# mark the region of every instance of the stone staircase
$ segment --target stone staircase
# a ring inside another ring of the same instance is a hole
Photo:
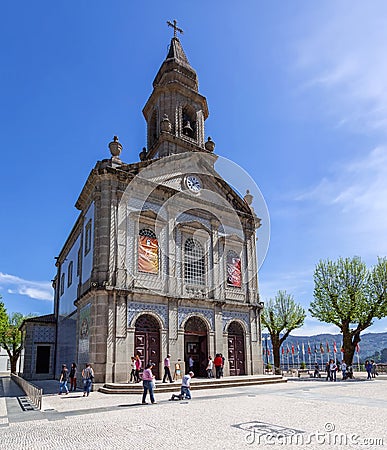
[[[280,375],[250,375],[244,376],[227,377],[220,379],[193,379],[191,382],[191,390],[215,389],[219,388],[242,387],[256,385],[279,383],[287,382],[287,378]],[[143,390],[142,383],[133,384],[127,383],[107,383],[98,389],[100,392],[108,394],[140,394]],[[181,382],[179,380],[174,383],[162,383],[159,379],[156,383],[156,392],[172,392],[176,393],[180,390]]]

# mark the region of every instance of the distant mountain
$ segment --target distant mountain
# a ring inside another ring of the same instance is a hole
[[[331,354],[333,351],[334,342],[336,342],[337,351],[337,355],[339,355],[342,341],[342,334],[320,334],[319,335],[307,336],[289,336],[284,343],[285,349],[288,344],[290,351],[293,344],[296,352],[298,344],[300,348],[300,352],[302,352],[302,344],[304,344],[305,355],[307,356],[308,342],[310,345],[313,356],[316,348],[317,350],[317,354],[320,354],[320,347],[322,343],[325,355],[327,352],[327,342]],[[363,361],[368,358],[377,359],[378,352],[380,354],[378,362],[382,362],[387,363],[387,332],[382,333],[365,333],[361,335],[361,341],[359,344],[360,349],[359,354],[360,360]],[[265,350],[265,339],[268,334],[263,332],[263,347]],[[268,342],[268,346],[271,350],[271,344],[269,339]]]

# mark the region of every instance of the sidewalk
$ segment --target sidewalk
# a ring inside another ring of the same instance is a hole
[[[379,377],[373,381],[347,382],[312,382],[308,380],[300,380],[277,384],[245,386],[237,388],[213,389],[192,392],[192,400],[169,402],[170,394],[155,391],[156,405],[141,405],[141,395],[111,395],[94,392],[84,398],[81,391],[59,396],[57,392],[59,383],[54,380],[37,382],[45,391],[42,411],[17,412],[7,408],[16,397],[2,397],[1,419],[7,418],[0,425],[1,441],[7,450],[76,449],[83,445],[91,446],[96,450],[114,450],[137,446],[165,449],[186,447],[197,448],[227,449],[258,448],[263,449],[304,448],[308,450],[355,448],[385,449],[387,444],[386,423],[387,419],[386,382]],[[0,385],[4,395],[17,394],[14,386],[2,377]],[[297,435],[305,444],[283,446],[284,436]],[[331,445],[334,439],[345,439],[348,444]],[[277,438],[282,440],[282,445],[273,445]],[[357,439],[355,445],[351,445],[354,435]]]

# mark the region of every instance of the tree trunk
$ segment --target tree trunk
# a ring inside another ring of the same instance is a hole
[[[352,341],[352,336],[350,330],[346,330],[344,331],[343,332],[343,340],[344,356],[344,360],[347,365],[353,365],[353,359],[356,347],[356,345],[360,342],[360,338],[357,334]]]
[[[14,355],[10,357],[11,369],[11,373],[16,374],[17,374],[17,363],[19,356],[20,355]]]
[[[274,374],[281,374],[280,361],[280,343],[279,336],[275,335],[276,334],[271,335],[272,345],[274,363],[274,367],[273,370]]]

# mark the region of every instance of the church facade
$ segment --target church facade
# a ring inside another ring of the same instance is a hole
[[[262,304],[259,300],[256,246],[256,234],[260,221],[251,206],[252,198],[248,192],[243,198],[217,173],[214,166],[217,159],[211,138],[205,139],[205,121],[209,115],[206,98],[199,93],[197,74],[191,66],[178,38],[173,36],[166,58],[153,81],[153,90],[143,109],[147,127],[147,146],[140,154],[138,163],[126,164],[121,159],[122,147],[116,136],[109,145],[111,158],[96,162],[75,205],[80,214],[57,259],[57,273],[54,281],[56,330],[55,349],[45,352],[49,362],[39,364],[58,375],[61,364],[90,362],[94,369],[96,382],[127,382],[131,356],[138,354],[144,364],[152,360],[157,378],[162,376],[164,358],[170,353],[172,363],[180,359],[186,366],[190,356],[194,360],[194,376],[205,376],[208,357],[221,352],[225,358],[225,375],[263,374],[260,320]],[[34,344],[30,338],[28,363],[23,374],[26,378],[34,378]]]

